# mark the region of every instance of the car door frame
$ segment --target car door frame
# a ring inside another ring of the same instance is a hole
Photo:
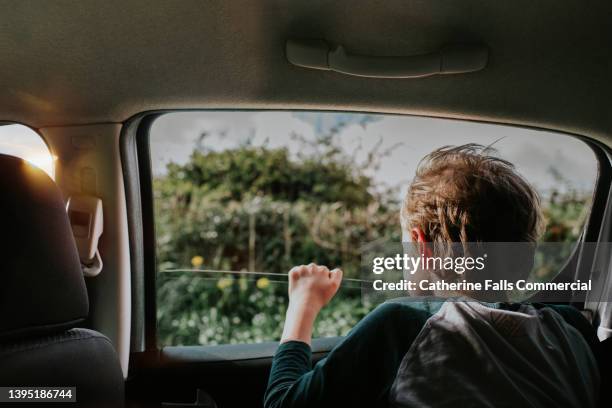
[[[154,121],[160,116],[178,110],[162,110],[139,114],[124,123],[120,143],[127,203],[132,285],[131,357],[127,385],[128,399],[153,403],[169,401],[193,404],[198,389],[211,394],[219,406],[248,406],[261,404],[271,362],[277,343],[273,342],[253,344],[210,346],[158,347],[156,335],[157,316],[156,299],[156,277],[154,213],[149,138],[149,131]],[[601,226],[605,211],[610,205],[608,199],[611,191],[612,171],[609,148],[600,142],[578,135],[570,135],[582,140],[592,149],[598,162],[598,175],[593,194],[592,206],[580,242],[598,242],[601,238]],[[555,280],[582,278],[590,273],[592,264],[583,245],[578,245]],[[313,357],[315,361],[324,357],[341,339],[341,337],[313,340]],[[584,305],[584,301],[568,299],[568,302],[581,309]],[[241,391],[236,391],[238,384]]]

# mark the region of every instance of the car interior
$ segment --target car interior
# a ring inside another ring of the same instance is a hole
[[[77,405],[107,407],[255,407],[262,406],[272,360],[279,339],[273,335],[228,338],[206,332],[205,321],[195,330],[189,318],[165,317],[160,309],[166,301],[191,302],[185,293],[197,286],[181,277],[165,279],[185,267],[177,259],[187,244],[167,245],[159,209],[171,211],[173,189],[164,180],[157,159],[181,144],[179,128],[167,127],[161,140],[153,134],[165,118],[231,114],[228,124],[254,112],[264,114],[262,121],[277,121],[269,112],[367,115],[406,118],[399,126],[418,141],[418,132],[409,132],[408,120],[445,120],[476,127],[492,125],[527,133],[524,140],[537,137],[544,153],[559,139],[578,141],[596,174],[590,181],[565,169],[578,152],[569,147],[564,157],[551,155],[552,164],[590,189],[582,217],[572,236],[572,249],[555,272],[554,281],[592,280],[592,289],[584,296],[533,295],[533,301],[569,304],[582,312],[596,331],[602,346],[597,357],[602,379],[600,407],[612,404],[612,270],[607,244],[612,241],[612,116],[609,109],[612,90],[612,3],[603,1],[440,1],[331,2],[219,1],[0,1],[0,172],[3,278],[0,288],[0,387],[35,386],[72,386],[77,388]],[[44,168],[39,160],[3,147],[3,134],[21,129],[9,142],[15,146],[28,131],[49,157]],[[313,360],[321,360],[342,338],[342,333],[322,333],[313,342]],[[186,267],[194,270],[214,256],[185,251]],[[258,270],[248,257],[228,266],[219,261],[216,269]],[[168,174],[180,176],[191,167],[168,164]],[[263,241],[245,238],[245,251]],[[256,287],[263,291],[270,282],[256,277]],[[235,281],[213,280],[218,289]],[[214,157],[202,149],[202,164]],[[527,148],[517,153],[518,159],[529,154]],[[227,327],[244,323],[229,319]],[[185,218],[183,228],[197,221]]]

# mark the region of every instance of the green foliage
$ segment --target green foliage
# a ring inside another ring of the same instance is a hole
[[[221,151],[196,150],[185,165],[169,164],[166,175],[154,179],[158,271],[195,268],[209,272],[179,271],[158,273],[158,338],[161,345],[217,344],[258,342],[277,339],[281,332],[287,299],[286,272],[290,267],[315,261],[333,267],[342,265],[346,277],[359,278],[362,245],[379,240],[400,241],[397,194],[392,191],[374,192],[372,179],[348,157],[344,156],[327,138],[318,142],[323,145],[318,156],[299,155],[293,158],[286,149],[272,149],[247,145]],[[554,193],[543,204],[548,225],[543,241],[573,242],[580,232],[588,199],[575,192],[567,194]],[[319,316],[315,329],[315,336],[343,335],[374,306],[363,301],[359,288],[345,287]],[[539,262],[536,279],[549,279],[569,253],[557,254],[554,263]],[[269,275],[253,275],[246,271],[264,272]]]
[[[397,204],[389,197],[375,196],[371,191],[372,180],[331,147],[318,161],[311,157],[291,157],[286,149],[257,148],[246,145],[223,151],[194,151],[189,162],[182,166],[169,164],[167,175],[154,179],[158,265],[160,270],[189,268],[194,265],[207,270],[238,271],[231,275],[226,274],[183,272],[162,272],[158,278],[158,333],[161,344],[213,344],[270,340],[280,336],[286,303],[287,284],[284,276],[290,267],[314,261],[331,266],[342,265],[348,277],[358,277],[360,264],[359,249],[364,243],[381,238],[399,239]],[[362,305],[359,290],[347,289],[320,315],[316,333],[323,335],[342,335],[370,310],[371,305]],[[273,282],[241,272],[249,270],[283,275]]]
[[[239,148],[220,151],[194,151],[190,161],[184,166],[173,164],[168,165],[168,176],[156,183],[162,198],[173,198],[188,204],[213,192],[217,201],[222,203],[229,202],[241,202],[253,196],[264,196],[276,201],[291,202],[302,200],[313,203],[341,201],[352,207],[365,206],[374,199],[369,191],[371,180],[358,172],[347,160],[335,160],[339,157],[336,153],[319,158],[309,157],[299,161],[291,160],[287,149],[269,149],[265,147],[243,146]]]
[[[543,204],[543,211],[546,224],[546,228],[540,240],[547,243],[554,242],[554,246],[548,245],[536,252],[535,267],[531,279],[535,281],[550,281],[563,266],[575,248],[575,244],[583,228],[592,198],[573,190],[562,194],[555,190]]]

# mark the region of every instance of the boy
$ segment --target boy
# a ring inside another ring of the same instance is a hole
[[[514,305],[503,303],[482,303],[483,298],[471,293],[449,294],[469,297],[450,302],[435,297],[418,302],[387,302],[365,317],[327,356],[312,368],[310,344],[313,324],[319,311],[328,303],[340,286],[343,271],[312,264],[295,267],[289,272],[289,304],[281,343],[274,358],[264,403],[265,407],[446,407],[463,405],[471,407],[547,407],[564,406],[579,407],[596,406],[599,376],[592,350],[598,345],[592,326],[578,311],[568,306]],[[438,149],[423,159],[409,188],[401,213],[403,232],[422,247],[455,243],[486,242],[519,242],[535,244],[540,232],[541,216],[538,196],[531,186],[516,172],[512,164],[491,155],[491,149],[471,144]]]

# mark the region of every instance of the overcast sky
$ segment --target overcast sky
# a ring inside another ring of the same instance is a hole
[[[356,156],[358,160],[364,160],[367,153],[378,141],[382,139],[381,151],[395,146],[378,171],[372,175],[378,182],[400,187],[400,195],[404,194],[406,186],[413,176],[419,159],[436,148],[450,144],[458,145],[471,142],[488,145],[494,142],[500,156],[513,162],[521,173],[544,194],[552,188],[565,188],[553,175],[552,168],[559,172],[573,188],[590,191],[593,187],[597,172],[595,157],[589,148],[581,141],[569,136],[521,128],[450,120],[394,115],[369,115],[350,113],[269,111],[265,112],[242,111],[236,112],[197,112],[173,113],[162,116],[156,121],[151,130],[152,161],[154,173],[160,175],[164,173],[167,162],[185,163],[194,148],[196,141],[203,132],[209,134],[204,143],[205,148],[215,150],[232,148],[249,139],[257,146],[266,143],[270,147],[286,147],[294,154],[304,149],[303,145],[291,139],[291,133],[297,133],[310,140],[340,123],[346,123],[336,138],[336,143],[344,150],[351,154],[360,144],[362,148]],[[370,119],[364,126],[362,121]]]

